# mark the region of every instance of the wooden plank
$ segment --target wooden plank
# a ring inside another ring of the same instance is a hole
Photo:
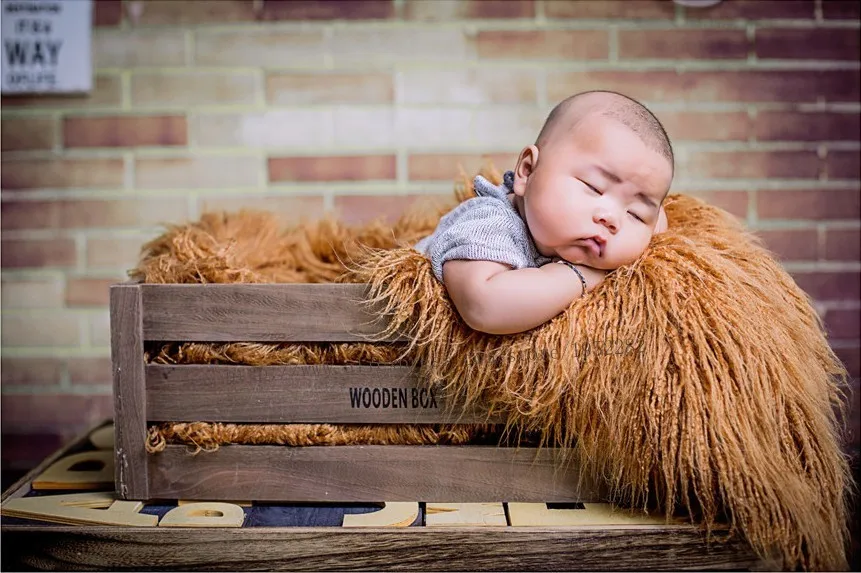
[[[114,487],[114,452],[105,450],[91,450],[68,455],[54,463],[32,481],[31,486],[33,490],[99,490],[110,489]]]
[[[463,408],[449,412],[446,398],[440,389],[430,389],[420,386],[413,368],[405,366],[355,366],[349,365],[267,366],[261,367],[222,365],[148,365],[146,369],[147,389],[147,419],[151,421],[191,421],[204,420],[216,422],[275,423],[472,423],[499,422],[497,418],[489,419],[486,413],[473,409],[464,413]]]
[[[100,423],[80,434],[64,446],[60,448],[44,460],[33,469],[5,490],[0,498],[3,501],[14,498],[23,497],[30,491],[30,487],[33,480],[56,462],[66,456],[70,452],[75,452],[88,444],[90,435],[95,431],[107,427],[113,428],[113,424],[108,421],[104,421]]]
[[[319,341],[344,342],[368,342],[382,331],[385,324],[375,307],[364,308],[361,302],[366,298],[368,286],[360,284],[251,284],[163,285],[141,284],[143,307],[143,331],[145,340],[228,342],[232,341],[311,342]],[[399,338],[389,338],[384,341],[393,341]]]
[[[419,502],[384,502],[384,506],[379,510],[371,513],[351,514],[344,515],[342,527],[407,527],[413,524],[418,518],[420,511]]]
[[[448,502],[540,501],[600,501],[603,493],[597,485],[584,477],[582,487],[578,487],[579,472],[569,464],[559,467],[557,450],[484,446],[335,446],[329,447],[223,446],[216,451],[190,455],[186,446],[173,445],[148,458],[150,496],[154,499],[252,499],[256,501],[314,501],[337,502],[428,501],[444,499]]]
[[[505,509],[503,503],[441,503],[427,502],[426,507],[425,523],[427,527],[450,527],[454,526],[461,527],[465,526],[488,527],[504,527],[508,525]]]
[[[28,567],[44,570],[207,570],[211,571],[264,570],[273,571],[370,570],[401,571],[409,564],[419,564],[422,570],[444,571],[661,570],[741,570],[762,568],[764,564],[740,542],[706,544],[701,533],[691,526],[671,526],[653,529],[598,528],[422,527],[399,528],[269,527],[233,529],[192,528],[188,529],[46,526],[21,529],[3,526],[3,570],[21,570]]]
[[[123,499],[148,499],[147,454],[145,450],[146,429],[146,412],[145,369],[143,345],[141,285],[115,285],[110,288],[110,316],[115,428],[115,482],[118,496]]]

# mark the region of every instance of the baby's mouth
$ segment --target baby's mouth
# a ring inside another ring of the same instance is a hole
[[[590,250],[594,256],[599,257],[602,255],[603,249],[603,244],[594,237],[589,237],[591,238],[582,239],[581,242],[584,246]]]

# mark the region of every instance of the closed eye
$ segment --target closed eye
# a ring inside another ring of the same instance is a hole
[[[643,219],[635,213],[631,212],[628,213],[634,217],[634,218],[640,222],[645,223],[644,219]]]
[[[599,190],[585,181],[583,181],[581,180],[582,183],[594,192],[600,195],[603,194]]]

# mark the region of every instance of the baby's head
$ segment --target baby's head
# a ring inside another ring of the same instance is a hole
[[[540,253],[599,269],[611,270],[634,261],[643,253],[653,234],[666,228],[666,219],[661,205],[670,187],[674,169],[672,148],[665,131],[656,117],[641,104],[621,94],[599,91],[575,95],[561,102],[550,114],[535,143],[523,149],[517,163],[514,180],[515,204],[525,220]]]

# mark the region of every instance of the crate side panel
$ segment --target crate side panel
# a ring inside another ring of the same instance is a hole
[[[339,446],[323,447],[223,446],[216,451],[190,455],[187,447],[174,445],[148,458],[151,497],[162,499],[196,499],[219,500],[360,502],[399,501],[481,502],[519,501],[546,502],[601,501],[604,492],[597,484],[579,473],[576,467],[560,463],[558,451],[553,449],[507,448],[488,446]]]
[[[356,284],[149,284],[141,286],[143,305],[143,335],[145,340],[164,341],[253,342],[391,342],[403,339],[399,337],[380,338],[380,333],[385,329],[386,321],[380,314],[380,305],[365,305],[368,285]]]
[[[144,447],[147,429],[146,418],[145,366],[143,346],[141,294],[139,285],[113,285],[110,290],[110,322],[115,431],[115,482],[118,495],[125,499],[146,499],[148,495],[147,455]]]
[[[475,408],[456,408],[439,388],[428,388],[420,384],[414,369],[408,366],[376,365],[294,365],[257,367],[225,365],[147,365],[147,420],[152,421],[201,421],[247,423],[393,423],[416,424],[443,423],[496,423],[500,421]]]

